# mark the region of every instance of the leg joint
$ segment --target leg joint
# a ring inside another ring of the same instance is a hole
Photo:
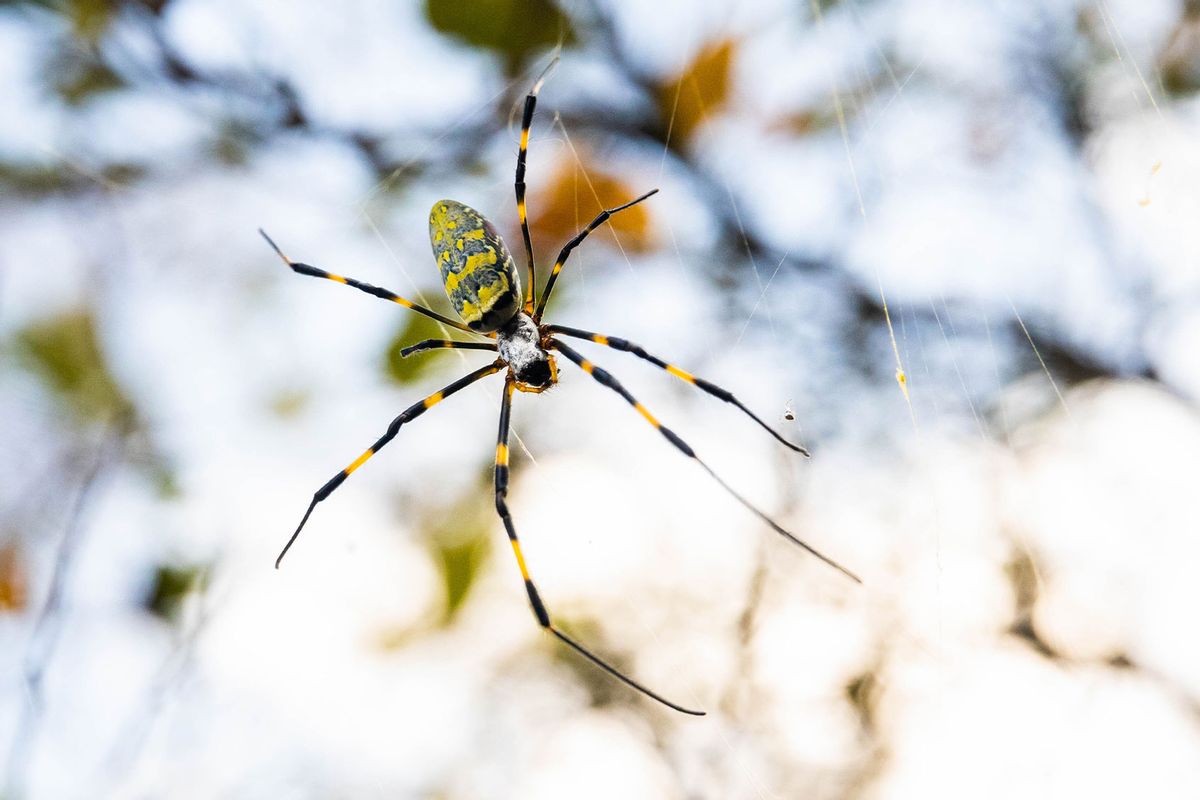
[[[694,381],[696,386],[706,392],[726,402],[734,402],[735,399],[732,393],[705,380],[697,377]]]
[[[539,624],[544,628],[551,628],[551,623],[548,613],[538,593],[531,580],[526,580],[525,584],[529,600]]]
[[[606,337],[607,343],[611,348],[626,352],[632,352],[636,353],[641,349],[629,341],[625,339],[617,337]]]
[[[662,425],[659,429],[664,436],[676,447],[689,457],[694,458],[696,457],[694,450],[689,445],[670,429]]]
[[[314,498],[315,502],[319,502],[325,499],[344,482],[348,475],[345,471],[340,472],[331,479],[314,494]]]
[[[597,366],[593,366],[591,374],[596,381],[609,388],[615,388],[615,382],[611,374],[602,368]]]

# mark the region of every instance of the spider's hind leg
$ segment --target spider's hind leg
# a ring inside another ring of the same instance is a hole
[[[660,423],[654,415],[643,405],[610,373],[589,361],[561,341],[551,340],[552,346],[590,375],[599,383],[620,395],[650,424],[656,429],[679,451],[696,462],[736,500],[757,516],[777,533],[858,583],[862,583],[862,579],[836,561],[822,553],[783,527],[768,515],[737,492],[713,471],[696,453],[693,448],[673,431]]]
[[[668,700],[634,680],[561,631],[554,625],[530,575],[506,500],[509,478],[508,451],[511,405],[515,383],[510,379],[505,385],[500,416],[495,465],[495,497],[496,509],[503,522],[526,589],[529,601],[539,625],[572,649],[612,676],[639,692],[675,710],[691,715],[702,716],[704,712],[686,708]]]

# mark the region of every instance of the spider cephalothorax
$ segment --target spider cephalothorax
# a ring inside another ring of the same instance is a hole
[[[546,349],[543,333],[531,317],[523,312],[519,312],[506,325],[497,332],[497,341],[499,354],[509,367],[510,380],[514,381],[518,390],[536,393],[543,391],[557,382],[557,366],[553,355]]]
[[[624,204],[601,212],[561,249],[539,299],[535,297],[535,266],[526,213],[524,181],[529,134],[541,80],[537,81],[525,101],[515,185],[518,213],[527,260],[527,283],[522,294],[522,282],[510,253],[494,227],[480,213],[457,201],[441,200],[434,204],[430,216],[430,238],[446,292],[459,320],[449,318],[385,289],[288,259],[265,233],[261,234],[294,272],[342,283],[413,310],[456,330],[482,337],[484,341],[426,340],[402,349],[401,356],[438,348],[493,351],[498,358],[405,409],[367,450],[315,492],[303,518],[276,561],[277,567],[307,522],[315,506],[327,498],[354,472],[396,436],[402,426],[468,385],[508,368],[501,403],[494,475],[495,505],[506,531],[537,622],[572,649],[629,686],[670,707],[691,714],[703,714],[667,700],[618,670],[556,627],[532,581],[506,501],[509,482],[508,442],[513,391],[541,392],[558,381],[554,349],[602,385],[621,396],[678,451],[699,463],[720,485],[779,534],[858,582],[856,575],[794,536],[725,483],[682,438],[658,421],[612,374],[588,360],[557,337],[564,336],[588,341],[637,356],[737,408],[789,448],[807,456],[807,450],[784,439],[728,391],[656,357],[628,340],[559,325],[541,324],[542,315],[557,278],[573,249],[612,215],[652,196],[656,189]]]

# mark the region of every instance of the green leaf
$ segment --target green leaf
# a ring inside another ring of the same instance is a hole
[[[432,555],[442,577],[444,603],[442,621],[443,626],[449,624],[463,605],[476,581],[479,571],[490,553],[490,538],[482,531],[476,531],[465,537],[437,537],[433,542]]]
[[[306,408],[311,398],[308,392],[294,388],[285,388],[277,392],[271,399],[269,405],[271,412],[276,416],[282,419],[293,418]]]
[[[67,13],[71,20],[75,34],[78,38],[88,42],[96,42],[104,33],[108,27],[113,17],[117,7],[115,0],[70,0],[66,5]]]
[[[143,178],[146,174],[145,168],[134,164],[117,162],[99,166],[85,166],[77,163],[73,165],[59,162],[43,163],[0,161],[0,188],[8,193],[37,198],[67,192],[76,192],[99,186],[112,189],[123,188]]]
[[[168,621],[176,621],[185,599],[193,592],[203,590],[207,585],[209,570],[207,566],[201,565],[178,566],[162,564],[155,569],[154,581],[143,602],[143,607],[152,614]]]
[[[53,71],[54,90],[68,105],[77,106],[82,104],[93,96],[123,88],[126,82],[104,63],[72,57],[68,59],[60,59]]]
[[[1159,57],[1158,70],[1164,87],[1169,94],[1176,96],[1187,95],[1200,89],[1200,7],[1189,6],[1178,21]]]
[[[64,400],[69,408],[81,419],[107,421],[131,414],[133,407],[110,372],[98,342],[95,321],[89,309],[78,309],[50,319],[34,323],[17,332],[15,339],[18,358]]]
[[[436,370],[446,357],[446,352],[441,350],[419,352],[406,358],[400,355],[401,350],[405,347],[429,338],[446,338],[446,334],[439,323],[421,314],[408,312],[404,316],[404,321],[388,346],[384,365],[387,375],[395,382],[402,385],[411,383]]]
[[[551,0],[426,0],[426,16],[434,29],[474,47],[491,50],[506,57],[510,73],[515,72],[531,53],[560,43],[569,44],[575,40],[575,34],[569,18]]]
[[[428,509],[423,513],[424,523],[422,527],[427,549],[442,577],[443,606],[440,624],[446,626],[452,624],[457,614],[465,604],[483,569],[490,558],[497,524],[492,489],[492,467],[490,460],[477,472],[477,478],[461,497],[439,508]]]
[[[63,191],[73,186],[77,181],[78,173],[72,173],[65,167],[0,161],[0,186],[7,192],[28,196],[38,197]]]
[[[480,486],[447,507],[429,511],[425,513],[424,537],[427,550],[442,579],[443,604],[439,625],[450,626],[469,597],[470,593],[491,553],[495,521],[493,503],[482,499],[492,496]]]

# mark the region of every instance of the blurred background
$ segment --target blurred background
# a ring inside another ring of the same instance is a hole
[[[228,0],[6,0],[0,17],[0,797],[811,798],[1195,796],[1200,784],[1200,587],[1195,495],[1200,466],[1200,3],[1175,0],[755,0],[742,3],[466,0],[241,3]],[[661,188],[578,248],[559,282],[548,320],[624,337],[725,387],[814,456],[796,457],[732,408],[625,354],[580,343],[738,490],[865,579],[861,587],[776,536],[608,392],[565,362],[554,391],[515,398],[511,507],[542,596],[561,625],[654,689],[710,715],[691,719],[645,700],[565,650],[535,625],[492,503],[491,466],[502,379],[476,384],[421,417],[320,507],[279,571],[271,564],[316,490],[376,439],[399,410],[489,360],[486,353],[438,351],[400,360],[402,345],[442,333],[422,317],[336,285],[292,275],[255,233],[263,226],[292,258],[384,286],[449,314],[427,240],[428,207],[447,196],[486,212],[520,253],[513,189],[521,100],[558,47],[562,59],[544,86],[529,151],[529,211],[543,278],[559,246],[603,207]]]

